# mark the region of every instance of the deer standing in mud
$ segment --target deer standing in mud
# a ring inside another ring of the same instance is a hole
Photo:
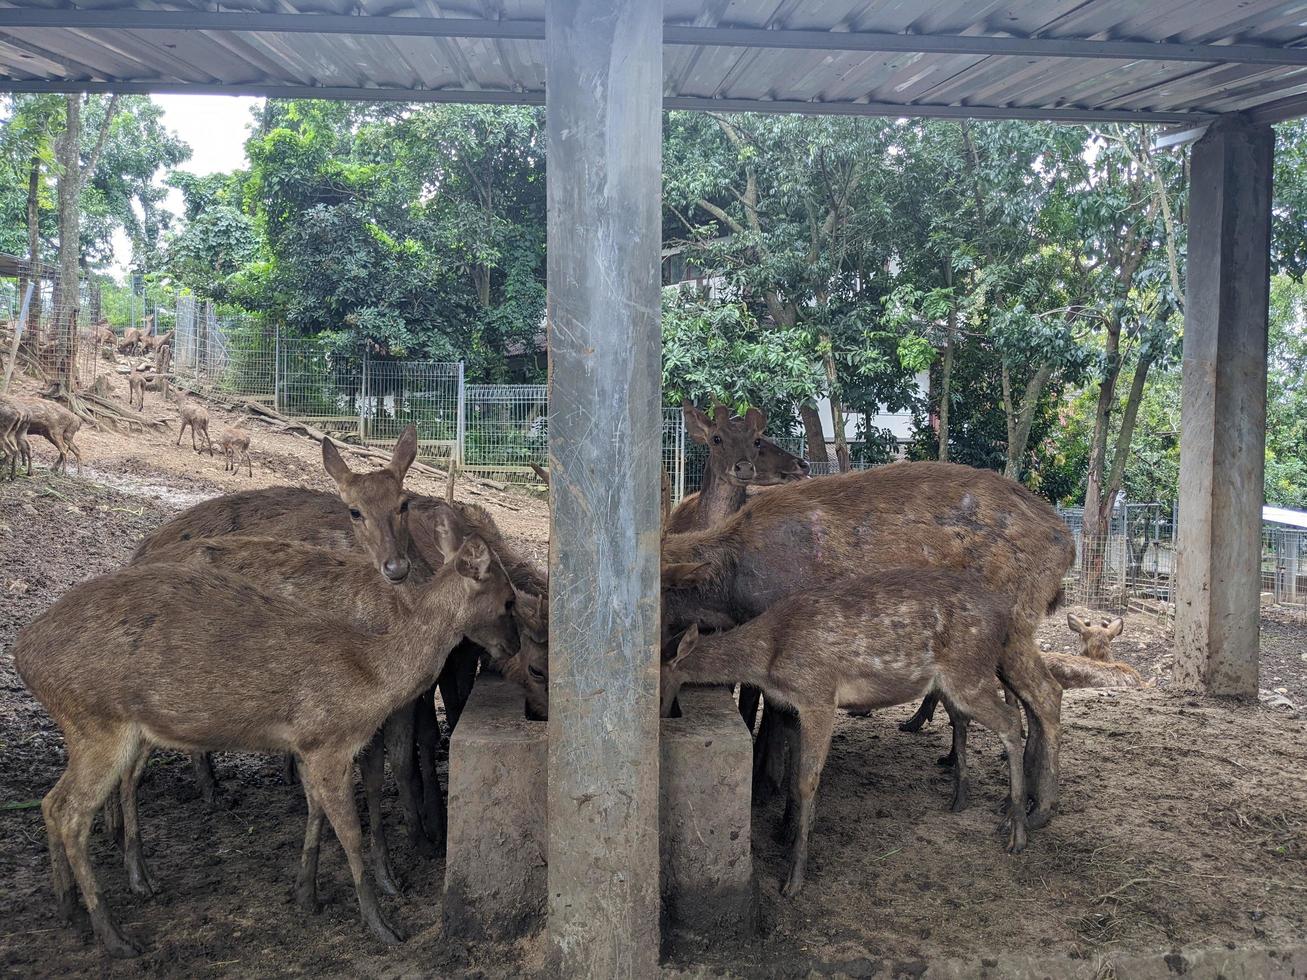
[[[664,537],[663,563],[703,563],[707,577],[696,586],[665,592],[664,637],[696,624],[716,627],[723,621],[741,624],[763,613],[773,603],[816,582],[834,582],[875,569],[898,567],[968,569],[977,574],[987,590],[1009,597],[1012,654],[1035,661],[1032,671],[1044,670],[1034,642],[1035,629],[1061,597],[1061,582],[1075,555],[1071,535],[1051,506],[1020,486],[992,472],[946,463],[913,462],[776,487],[749,500],[739,512],[705,531]],[[1036,828],[1051,818],[1057,803],[1060,703],[1039,703],[1029,715],[1030,736],[1026,744],[1026,764],[1036,802],[1030,825]],[[780,773],[772,772],[771,779],[780,785]]]
[[[238,461],[243,459],[247,466],[248,475],[252,477],[252,464],[250,459],[249,450],[251,439],[249,432],[239,427],[227,427],[220,432],[218,444],[225,458],[224,472],[238,473]]]
[[[193,448],[198,454],[204,451],[197,444],[197,433],[201,434],[210,455],[213,456],[213,445],[208,432],[209,417],[206,409],[201,405],[190,400],[183,391],[177,390],[174,399],[175,408],[181,420],[176,446],[180,446],[182,437],[188,426],[191,428]]]
[[[28,413],[28,436],[42,436],[58,450],[58,457],[51,472],[66,472],[67,455],[70,451],[76,460],[78,474],[81,474],[82,460],[80,450],[74,440],[83,423],[74,413],[47,399],[37,398],[33,399],[16,399]],[[25,438],[21,444],[27,464],[27,475],[32,476],[32,462],[30,445]]]
[[[760,615],[733,629],[705,636],[692,624],[662,668],[661,703],[666,716],[682,683],[746,682],[762,689],[771,703],[784,704],[798,713],[798,758],[791,760],[791,787],[783,828],[793,834],[793,861],[783,894],[793,897],[803,886],[817,789],[830,745],[837,711],[841,707],[881,708],[918,699],[930,691],[941,696],[957,721],[976,719],[999,735],[1009,759],[1010,795],[1006,824],[1008,853],[1019,853],[1026,845],[1026,797],[1020,711],[1000,697],[994,677],[1001,676],[1033,714],[1050,715],[1061,693],[1037,660],[1008,646],[1010,609],[1002,598],[989,594],[978,576],[935,569],[896,568],[853,577],[781,598]],[[966,723],[955,726],[955,785],[952,808],[959,811],[967,804]]]
[[[324,818],[330,821],[345,851],[364,923],[377,938],[392,944],[402,937],[384,917],[364,865],[358,816],[351,791],[353,759],[395,709],[418,695],[462,636],[471,635],[486,647],[511,653],[517,649],[513,588],[486,543],[473,536],[429,582],[401,624],[382,636],[360,632],[324,611],[257,590],[243,577],[220,571],[165,564],[129,567],[76,587],[20,632],[12,654],[18,673],[62,729],[68,750],[68,768],[42,803],[58,906],[67,919],[76,917],[79,888],[96,937],[112,956],[134,956],[139,950],[120,930],[100,891],[87,849],[93,815],[117,785],[122,793],[125,829],[137,835],[134,787],[153,747],[293,752],[301,764],[309,814],[295,894],[301,909],[316,909],[317,846]]]

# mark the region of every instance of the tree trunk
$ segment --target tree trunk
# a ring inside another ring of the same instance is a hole
[[[837,371],[832,349],[832,340],[829,334],[823,333],[821,337],[823,364],[828,383],[832,428],[838,466],[841,473],[848,472],[851,467],[850,455],[845,434],[845,424],[843,407],[838,388]]]
[[[1006,363],[1003,367],[1003,392],[1008,436],[1007,457],[1003,475],[1014,480],[1019,480],[1023,470],[1024,459],[1035,412],[1043,390],[1052,376],[1054,365],[1050,362],[1043,362],[1027,384],[1019,405],[1014,405],[1011,398],[1009,374]]]
[[[939,447],[938,460],[947,463],[949,455],[949,423],[951,388],[951,375],[955,350],[955,342],[957,318],[957,301],[952,299],[947,320],[945,344],[941,362],[939,394],[937,405],[938,430],[937,434]],[[953,283],[951,266],[946,271],[946,282],[951,287]]]
[[[1114,317],[1108,325],[1106,349],[1107,368],[1098,394],[1090,450],[1082,528],[1082,573],[1087,601],[1101,593],[1104,565],[1104,550],[1113,499],[1104,493],[1106,472],[1106,449],[1112,406],[1115,399],[1115,389],[1120,370],[1120,321]]]
[[[58,201],[59,257],[58,276],[54,288],[53,319],[56,335],[54,377],[58,387],[71,394],[76,388],[73,369],[79,296],[80,234],[79,216],[81,181],[80,143],[81,135],[81,95],[69,94],[66,98],[66,127],[57,144],[56,153],[59,169],[57,181]]]
[[[804,402],[799,407],[799,412],[804,428],[807,445],[808,462],[825,464],[829,462],[821,421],[816,406],[811,402]]]
[[[39,226],[39,192],[41,159],[39,153],[32,153],[28,178],[27,219],[28,266],[26,276],[20,278],[18,299],[20,306],[29,282],[36,283],[25,329],[28,345],[35,345],[35,331],[39,325],[40,293],[42,278],[40,273],[41,253]]]

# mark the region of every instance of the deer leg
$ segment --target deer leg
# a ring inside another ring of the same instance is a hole
[[[58,786],[64,790],[55,807],[58,830],[67,859],[87,909],[95,936],[112,957],[129,957],[139,955],[140,949],[125,937],[104,900],[88,855],[88,844],[94,814],[103,804],[125,770],[135,762],[136,755],[145,749],[124,727],[115,731],[76,735],[68,741],[69,765]]]
[[[382,793],[384,778],[384,745],[381,731],[377,731],[360,756],[360,764],[368,810],[371,855],[374,876],[381,891],[388,896],[398,895],[400,890],[395,883],[391,868],[382,812]]]
[[[42,813],[46,828],[49,855],[51,860],[53,889],[60,917],[67,925],[75,925],[83,913],[77,898],[75,881],[62,836],[63,803],[67,795],[70,779],[66,770],[42,802]]]
[[[396,944],[402,941],[401,934],[384,918],[371,882],[367,876],[361,848],[361,833],[357,811],[350,790],[353,763],[349,753],[323,752],[305,753],[302,759],[304,781],[320,804],[345,852],[354,883],[362,917],[369,930],[383,943]]]
[[[247,450],[242,453],[247,464],[247,475],[252,478],[252,462],[248,450]]]
[[[197,437],[196,433],[197,427],[193,421],[190,426],[191,430],[193,449],[198,454],[200,451],[197,442]]]
[[[133,893],[145,897],[153,896],[157,890],[150,877],[144,860],[141,842],[137,802],[137,790],[151,752],[147,748],[142,749],[135,761],[123,774],[120,781],[120,794],[122,810],[123,844],[123,854],[129,886]]]
[[[1024,750],[1023,765],[1032,789],[1035,803],[1026,820],[1030,829],[1037,829],[1048,823],[1056,811],[1058,803],[1061,689],[1048,672],[1031,641],[1011,645],[1004,659],[1003,678],[1026,710],[1029,734]]]
[[[395,711],[386,721],[384,727],[385,749],[397,787],[401,807],[404,813],[406,830],[411,846],[423,857],[435,857],[437,852],[424,829],[421,805],[421,781],[417,774],[415,718],[417,702],[412,702]]]
[[[771,705],[767,710],[777,713],[776,719],[768,734],[768,743],[764,761],[765,780],[773,792],[777,792],[788,785],[786,748],[792,740],[791,733],[796,719],[795,715],[786,708],[777,709],[775,705]]]
[[[325,816],[325,812],[307,781],[304,785],[308,813],[300,866],[297,875],[295,887],[295,897],[297,906],[303,911],[311,914],[317,912],[319,908],[316,890],[316,882],[319,859],[321,833]]]
[[[177,440],[176,445],[180,446],[181,439],[185,432],[188,424],[185,419],[182,419]]]
[[[296,757],[291,753],[284,753],[281,760],[282,766],[282,780],[287,785],[292,785],[296,782],[297,776]]]
[[[29,479],[32,475],[32,453],[30,441],[26,436],[22,436],[19,441],[21,453],[26,462],[26,474]]]
[[[968,693],[963,701],[954,700],[962,715],[972,718],[998,734],[1007,753],[1010,778],[1010,792],[1008,812],[1000,827],[1008,836],[1006,847],[1007,853],[1020,853],[1026,845],[1027,835],[1025,772],[1022,758],[1021,717],[1019,709],[1006,703],[988,683]]]
[[[915,714],[907,721],[900,724],[898,729],[902,732],[914,733],[919,731],[924,725],[932,721],[938,702],[938,695],[933,692],[925,697]]]
[[[763,697],[762,716],[754,743],[753,762],[753,796],[756,801],[766,799],[778,792],[786,783],[786,775],[784,757],[784,711]]]
[[[76,445],[74,440],[70,438],[67,443],[67,448],[71,450],[75,459],[77,468],[77,474],[82,476],[82,459],[79,447]]]
[[[739,709],[747,728],[752,733],[756,724],[759,704],[762,693],[758,688],[742,684],[740,688],[739,701]]]
[[[952,812],[959,812],[967,807],[969,800],[969,786],[966,765],[966,749],[969,725],[969,719],[946,702],[945,706],[949,716],[952,729],[952,752],[954,775],[954,793],[950,806]]]
[[[215,805],[217,785],[213,764],[211,752],[190,753],[190,759],[195,777],[202,797],[206,804],[210,806]]]
[[[798,824],[789,876],[781,893],[788,898],[795,897],[803,887],[806,872],[809,838],[815,814],[815,797],[831,741],[835,718],[834,703],[830,708],[805,712],[798,720],[800,743],[798,757],[793,764],[799,770],[798,783]]]
[[[436,765],[436,751],[440,741],[440,728],[434,705],[433,695],[429,690],[415,701],[415,727],[418,762],[423,794],[423,820],[427,835],[434,841],[444,841],[446,833],[446,801]]]
[[[446,712],[449,731],[453,732],[474,683],[479,656],[478,649],[465,640],[452,651],[438,679],[438,684]]]

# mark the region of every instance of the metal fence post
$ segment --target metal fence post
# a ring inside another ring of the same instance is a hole
[[[465,367],[464,362],[460,360],[457,367],[456,427],[454,457],[450,464],[462,468],[465,462],[466,406]]]
[[[281,326],[278,322],[274,327],[274,350],[273,383],[274,411],[281,412],[281,387],[280,383],[281,373]]]
[[[367,426],[366,413],[369,395],[369,377],[370,355],[366,344],[362,352],[362,360],[360,389],[361,393],[358,406],[359,426],[359,437],[361,442],[366,443],[367,439]]]

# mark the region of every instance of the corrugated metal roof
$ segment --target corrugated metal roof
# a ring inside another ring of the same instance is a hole
[[[1265,122],[1307,113],[1307,3],[1302,0],[1007,0],[665,0],[665,91],[669,106],[869,114],[970,115],[984,117],[1193,121],[1213,113],[1244,111]],[[60,0],[0,0],[0,87],[18,90],[180,91],[442,101],[542,102],[544,84],[544,0],[465,0],[458,8],[428,0],[237,0],[216,11],[204,0],[82,0],[80,7]]]

